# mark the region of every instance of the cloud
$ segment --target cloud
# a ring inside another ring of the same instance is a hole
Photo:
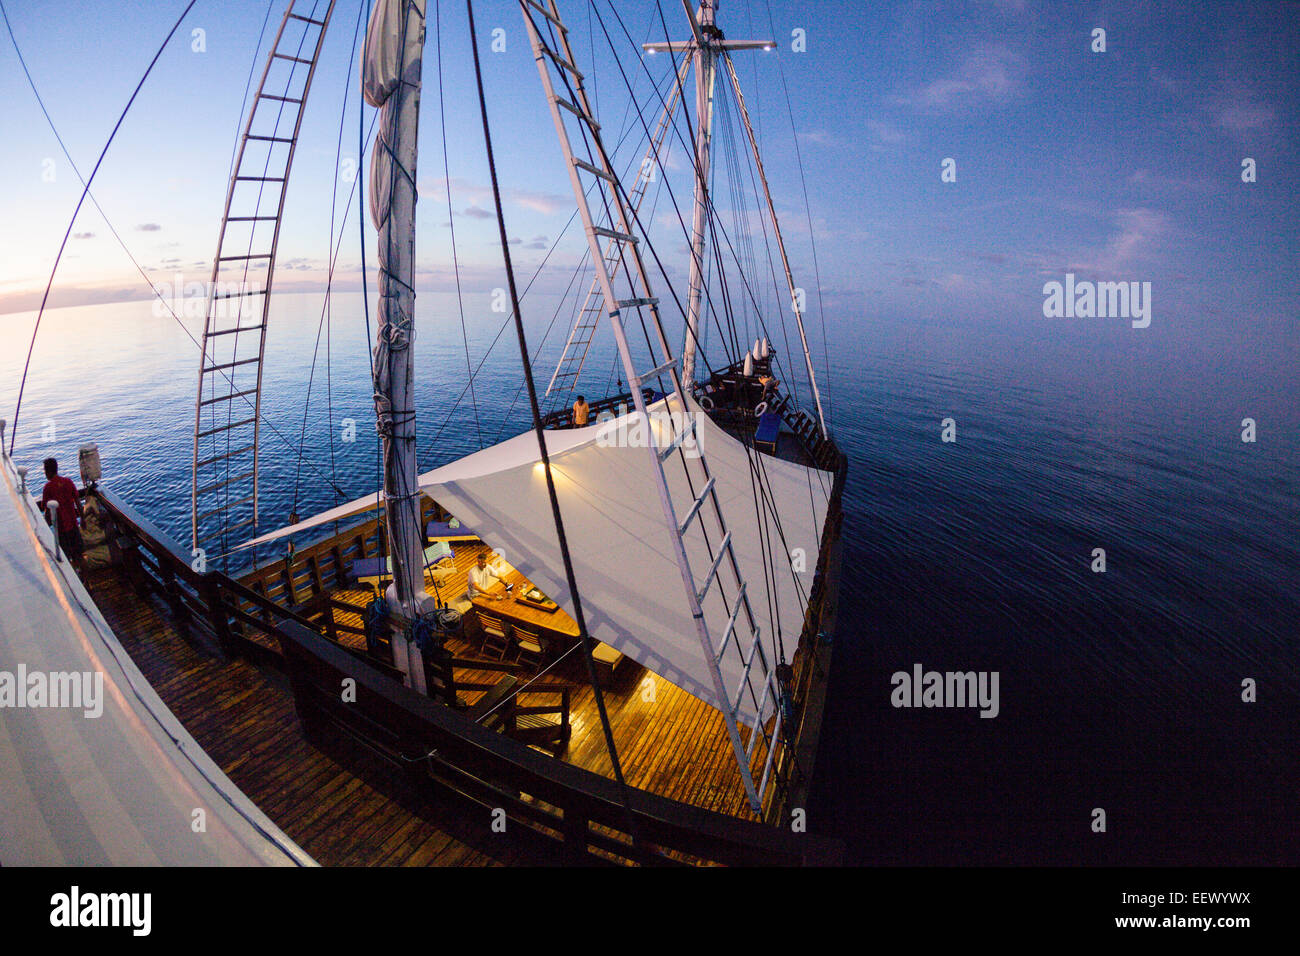
[[[95,233],[91,232],[79,232],[73,234],[72,238],[75,240],[87,240],[95,237]]]
[[[475,205],[467,207],[464,211],[463,214],[472,218],[481,219],[490,219],[495,218],[495,214]]]
[[[136,230],[143,232],[156,232],[161,231],[161,226],[156,223],[144,223],[136,226]]]
[[[1103,248],[1090,254],[1086,254],[1068,267],[1068,271],[1099,274],[1113,274],[1148,256],[1154,250],[1169,228],[1169,221],[1166,215],[1158,211],[1143,207],[1117,210],[1114,216],[1116,231],[1107,241]]]
[[[1202,112],[1214,126],[1238,140],[1255,140],[1274,131],[1277,121],[1276,111],[1258,95],[1251,86],[1239,79],[1230,78],[1217,85],[1211,94],[1202,101]]]
[[[906,137],[900,128],[891,122],[884,120],[875,119],[867,121],[866,128],[869,135],[875,144],[895,145],[904,141]]]
[[[1235,102],[1223,106],[1218,112],[1216,120],[1218,126],[1238,138],[1248,138],[1255,133],[1271,129],[1276,118],[1275,112],[1268,106],[1255,102]]]
[[[1022,59],[1003,44],[978,44],[965,58],[957,69],[947,76],[930,82],[904,95],[894,97],[894,102],[927,111],[944,111],[1006,102],[1019,92],[1023,83],[1024,67]]]
[[[574,202],[571,196],[564,196],[555,194],[515,189],[506,190],[505,200],[540,213],[549,215],[572,209]]]
[[[823,130],[812,130],[797,133],[798,137],[801,140],[814,145],[823,146],[839,145],[837,139],[831,134]]]
[[[503,202],[526,208],[544,214],[572,211],[573,206],[572,196],[520,189],[508,188],[502,191]],[[450,181],[450,192],[457,201],[467,201],[482,212],[484,207],[492,203],[493,199],[490,185],[479,183],[454,176]],[[420,181],[419,189],[422,194],[446,196],[449,180],[442,177]],[[470,213],[467,209],[467,214],[485,218],[477,213]]]

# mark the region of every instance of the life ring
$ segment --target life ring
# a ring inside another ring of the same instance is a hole
[[[708,395],[704,395],[699,398],[699,403],[702,409],[706,411],[711,411],[715,409],[715,404],[712,398]]]
[[[768,403],[765,401],[761,401],[754,409],[755,416],[760,418],[768,411]]]

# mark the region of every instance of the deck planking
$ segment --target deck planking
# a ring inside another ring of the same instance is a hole
[[[742,818],[753,819],[721,711],[626,657],[609,686],[603,688],[606,711],[627,784],[672,799]],[[572,737],[559,759],[613,779],[613,765],[608,754],[594,694],[577,651],[544,670],[540,677],[545,684],[570,687]],[[447,604],[466,598],[467,574],[486,544],[456,542],[453,571],[438,591]],[[372,599],[372,590],[365,588],[333,589],[330,594],[355,606],[365,605]],[[500,679],[500,673],[457,667],[457,681],[493,683]],[[453,639],[446,645],[456,657],[477,657],[477,645],[467,639]],[[332,612],[336,623],[360,627],[361,615],[337,609]],[[642,685],[647,676],[654,681],[654,700],[643,700]],[[364,649],[363,637],[340,633],[341,642]],[[762,745],[756,748],[754,766],[756,778],[762,774]],[[465,692],[462,699],[472,704],[480,693]],[[748,731],[742,728],[742,743],[749,744]]]
[[[448,808],[391,792],[375,774],[360,773],[313,746],[302,734],[291,692],[280,676],[241,659],[227,659],[198,632],[174,623],[167,605],[153,597],[139,597],[116,569],[94,571],[88,584],[102,613],[161,698],[225,773],[304,850],[325,865],[485,865],[521,862],[508,846],[489,854],[447,831]],[[602,692],[625,779],[630,786],[722,813],[752,819],[721,711],[627,658]],[[570,688],[572,737],[559,759],[612,779],[614,775],[587,670],[575,651],[541,673],[543,682]],[[485,546],[457,544],[454,573],[440,591],[446,601],[465,597],[467,572]],[[459,681],[492,683],[501,678],[499,672],[457,668]],[[369,588],[335,589],[331,594],[356,606],[372,598]],[[457,657],[476,657],[477,645],[467,639],[456,639],[447,646]],[[360,615],[335,609],[335,622],[361,626]],[[341,641],[363,648],[361,636],[340,633]],[[653,679],[653,700],[643,699],[645,678]],[[471,704],[482,692],[465,692]]]
[[[167,606],[151,597],[140,597],[113,568],[92,572],[87,583],[95,602],[128,653],[162,699],[225,774],[306,852],[323,865],[490,865],[522,862],[508,846],[490,856],[447,832],[448,808],[385,789],[381,776],[359,774],[310,744],[302,734],[291,692],[278,675],[264,671],[242,659],[226,659],[202,637],[174,624]]]

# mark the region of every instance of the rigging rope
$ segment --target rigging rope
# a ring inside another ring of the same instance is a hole
[[[321,317],[318,327],[304,404],[299,444],[300,450],[305,444],[305,434],[309,415],[311,396],[319,350],[321,335],[328,319],[332,319],[332,281],[355,191],[356,178],[349,193],[337,242],[334,237],[334,231],[338,193],[338,180],[348,95],[363,11],[359,4],[357,18],[345,80],[343,103],[340,116],[333,176],[327,250],[329,256],[326,285]],[[295,522],[300,489],[301,461],[299,456],[295,473],[293,501],[290,511],[290,521]],[[329,418],[330,454],[332,470],[334,462],[334,434],[332,412],[332,398],[327,395],[329,406]],[[328,332],[326,328],[327,342],[327,378],[329,374],[330,362]]]
[[[56,273],[81,208],[90,190],[90,186],[98,172],[109,149],[136,98],[166,47],[197,0],[190,0],[164,39],[141,77],[113,128],[85,184],[58,251],[40,306],[25,361],[16,403],[10,442],[10,456],[14,452],[23,395],[34,347]],[[6,11],[4,18],[8,28],[9,22]]]
[[[446,129],[446,115],[444,91],[440,12],[441,0],[435,0],[435,45],[439,80],[438,93],[448,217],[459,315],[472,404],[480,449],[484,448],[483,435],[475,388],[475,378],[471,363],[462,291],[452,202],[451,185]]]
[[[532,372],[511,259],[509,245],[492,146],[473,9],[473,0],[466,0],[470,38],[485,144],[508,286],[515,318],[516,331],[530,400],[534,426],[547,485],[553,519],[584,652],[584,658],[601,722],[607,748],[628,817],[630,834],[637,843],[636,825],[630,809],[629,795],[592,656],[593,642],[587,627],[557,496]]]

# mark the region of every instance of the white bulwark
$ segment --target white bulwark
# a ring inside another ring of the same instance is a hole
[[[0,671],[24,676],[25,698],[0,707],[0,865],[313,865],[312,861],[221,772],[158,697],[126,653],[64,557],[57,558],[54,540],[29,493],[22,493],[11,460],[4,455],[0,485]],[[47,678],[45,695],[34,694],[39,677]],[[76,676],[83,693],[76,695],[67,675]]]

